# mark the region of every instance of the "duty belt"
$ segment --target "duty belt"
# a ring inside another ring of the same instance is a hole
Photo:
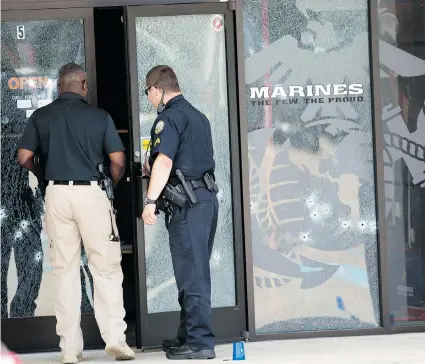
[[[176,183],[175,179],[171,178],[164,189],[157,204],[157,209],[161,211],[166,211],[170,212],[174,205],[182,207],[189,203],[190,208],[194,206],[198,203],[198,199],[194,192],[195,189],[204,188],[216,194],[218,193],[218,188],[211,176],[209,174],[205,174],[202,180],[186,180],[180,170],[176,170],[177,177],[180,183]]]
[[[202,188],[206,188],[206,184],[201,180],[188,180],[190,181],[186,181],[192,186],[193,189]]]
[[[188,180],[187,182],[192,188],[193,189],[203,188],[207,188],[206,184],[201,180]],[[175,183],[177,184],[171,183],[175,188],[179,190],[179,192],[184,193],[184,191],[183,187],[181,183]]]
[[[60,180],[56,180],[54,181],[48,181],[48,184],[59,185],[74,185],[83,186],[87,186],[91,185],[95,183],[99,184],[99,181],[70,181]]]

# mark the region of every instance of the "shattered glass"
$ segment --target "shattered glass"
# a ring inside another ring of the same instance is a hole
[[[167,16],[165,17],[146,17],[136,18],[137,53],[137,63],[139,90],[140,129],[142,139],[149,139],[152,124],[156,117],[156,110],[150,105],[144,92],[146,74],[154,65],[163,64],[171,66],[176,73],[182,92],[186,99],[207,116],[211,124],[216,165],[216,180],[220,190],[218,195],[219,203],[219,216],[211,262],[212,296],[212,307],[234,306],[235,302],[235,290],[233,224],[229,138],[229,130],[225,42],[225,29],[214,28],[215,20],[220,20],[221,15],[201,15]],[[145,241],[148,308],[149,313],[180,310],[177,300],[177,295],[168,241],[168,233],[165,227],[164,214],[160,214],[158,222],[155,226],[145,226]]]
[[[13,318],[50,315],[54,315],[53,306],[52,274],[48,254],[48,240],[43,225],[44,203],[37,187],[37,180],[31,173],[19,166],[16,159],[18,143],[24,131],[29,117],[34,110],[51,102],[57,95],[56,84],[57,72],[64,63],[73,62],[85,66],[84,42],[84,24],[82,20],[42,20],[44,21],[2,22],[1,43],[1,76],[2,88],[1,111],[1,208],[0,212],[1,226],[1,312],[2,318]],[[83,253],[81,266],[83,289],[82,312],[93,312],[91,295],[90,284],[90,275]]]
[[[245,71],[251,199],[251,224],[254,270],[255,323],[257,333],[275,333],[297,331],[336,330],[379,327],[380,322],[379,291],[373,146],[372,107],[370,79],[368,17],[367,1],[337,0],[298,0],[261,2],[244,0]],[[362,89],[358,92],[347,91],[357,87]]]

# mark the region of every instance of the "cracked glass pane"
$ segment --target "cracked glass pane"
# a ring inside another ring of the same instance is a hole
[[[75,62],[85,67],[84,32],[84,20],[42,20],[44,21],[2,22],[1,41],[1,79],[2,85],[1,108],[1,208],[0,212],[1,226],[1,318],[17,318],[21,317],[54,315],[53,298],[55,293],[52,289],[52,274],[48,251],[48,240],[43,225],[44,203],[37,187],[37,179],[29,172],[20,167],[16,160],[18,143],[31,113],[38,108],[48,104],[57,97],[56,84],[57,72],[61,66],[69,62]],[[81,280],[83,284],[82,312],[86,313],[93,312],[91,290],[85,288],[90,286],[90,274],[84,261],[85,253],[83,253],[81,267]]]
[[[245,69],[251,199],[251,220],[254,273],[255,321],[257,333],[373,328],[380,326],[379,289],[374,176],[372,110],[369,55],[368,10],[366,0],[314,0],[264,1],[244,0]]]
[[[140,126],[142,141],[146,147],[150,136],[151,126],[157,115],[155,109],[149,104],[144,92],[146,74],[154,65],[165,64],[171,66],[176,73],[184,96],[197,108],[207,116],[211,123],[216,164],[216,178],[220,191],[218,196],[219,202],[219,219],[211,261],[212,297],[212,307],[234,306],[235,300],[234,254],[230,158],[225,41],[225,30],[219,26],[220,15],[206,15],[205,14],[163,17],[141,17],[136,19],[137,51],[137,64],[139,95]],[[168,233],[165,227],[164,214],[160,214],[158,223],[154,226],[145,226],[145,242],[148,308],[149,313],[181,310],[177,301],[177,294],[168,242]]]

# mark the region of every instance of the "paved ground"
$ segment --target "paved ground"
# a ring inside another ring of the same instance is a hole
[[[425,333],[419,334],[402,334],[396,335],[314,339],[290,340],[266,342],[245,343],[246,360],[252,363],[265,363],[276,362],[288,364],[425,364]],[[42,364],[59,363],[59,353],[43,354],[21,355],[23,364]],[[153,352],[137,352],[135,363],[164,363],[168,362],[163,352],[157,351]],[[107,355],[100,351],[87,351],[85,356],[88,363],[109,363],[113,362]],[[209,363],[229,361],[232,357],[232,344],[217,346],[217,358]],[[196,363],[206,363],[201,360]],[[184,361],[193,363],[195,361]]]

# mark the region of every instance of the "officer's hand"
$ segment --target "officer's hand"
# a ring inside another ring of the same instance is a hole
[[[156,205],[154,204],[149,204],[145,206],[142,216],[142,218],[145,224],[152,225],[154,225],[157,221],[157,215],[155,215]]]

